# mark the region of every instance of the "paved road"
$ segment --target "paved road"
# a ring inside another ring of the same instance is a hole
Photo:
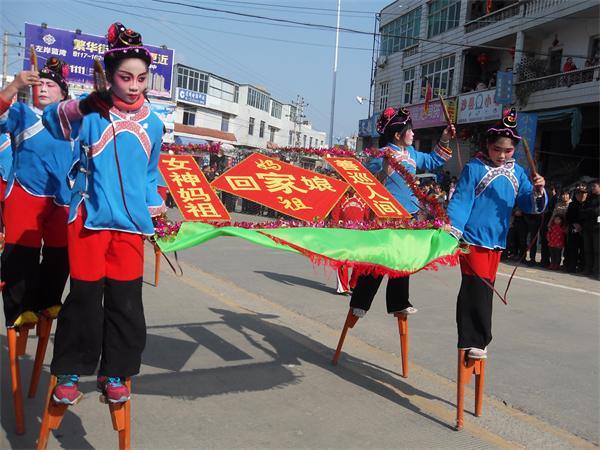
[[[420,312],[410,319],[410,378],[400,378],[398,333],[394,320],[386,314],[381,290],[370,313],[350,331],[339,366],[329,364],[346,314],[348,299],[334,294],[335,277],[330,269],[315,268],[303,257],[256,247],[236,238],[222,238],[181,254],[184,276],[175,278],[164,264],[158,289],[146,284],[144,293],[149,335],[141,375],[133,380],[133,445],[137,448],[515,448],[584,448],[598,445],[599,283],[589,279],[529,269],[520,270],[509,295],[510,307],[495,303],[494,338],[489,350],[483,418],[472,417],[472,392],[467,395],[466,429],[454,432],[456,363],[454,305],[459,279],[456,268],[418,274],[411,279],[412,300]],[[67,413],[59,431],[50,439],[49,448],[116,448],[116,440],[106,408],[93,392],[93,378],[86,378],[81,385],[87,397]],[[26,401],[27,434],[15,436],[7,369],[6,340],[2,334],[2,428],[0,447],[34,448],[48,375],[46,365],[38,398]],[[24,383],[28,382],[32,360],[22,359]],[[146,269],[148,280],[152,279],[153,261],[149,257]],[[36,339],[30,341],[28,353],[32,354]],[[501,287],[508,278],[500,276]]]

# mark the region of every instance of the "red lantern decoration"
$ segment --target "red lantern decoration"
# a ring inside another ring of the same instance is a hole
[[[477,62],[482,66],[484,66],[488,63],[489,59],[488,55],[485,53],[480,53],[477,58]]]

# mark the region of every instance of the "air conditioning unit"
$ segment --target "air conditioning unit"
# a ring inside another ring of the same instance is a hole
[[[387,62],[387,56],[379,56],[377,59],[376,63],[378,68],[383,68],[386,66]]]

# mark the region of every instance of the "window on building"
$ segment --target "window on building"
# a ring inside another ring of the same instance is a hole
[[[262,138],[264,137],[265,126],[265,122],[264,121],[260,121],[259,132],[259,137]]]
[[[296,120],[297,112],[297,107],[293,106],[290,106],[290,115],[289,117],[290,121],[294,122]]]
[[[282,115],[282,104],[272,99],[271,104],[271,116],[276,118],[281,119]]]
[[[404,104],[408,104],[412,103],[414,87],[415,67],[408,69],[404,70]]]
[[[252,117],[250,117],[249,120],[249,124],[248,133],[249,135],[253,135],[254,131],[254,127],[255,119]]]
[[[252,88],[253,87],[248,87],[248,91],[247,102],[248,105],[264,111],[269,113],[269,102],[270,100],[269,95]]]
[[[221,131],[226,132],[230,131],[229,130],[229,125],[230,115],[225,113],[222,114],[221,127]]]
[[[310,137],[309,140],[309,148],[312,148],[313,142],[313,137]]]
[[[189,125],[194,126],[195,124],[196,108],[190,107],[185,107],[183,113],[183,119],[182,121],[183,125]]]
[[[380,30],[381,36],[380,55],[385,56],[397,52],[406,48],[417,44],[417,40],[412,38],[419,37],[420,31],[421,7],[419,7],[383,26]]]
[[[177,75],[177,86],[179,87],[197,92],[208,93],[209,74],[203,72],[182,66],[178,66]]]
[[[237,95],[236,93],[239,88],[238,86],[234,84],[224,80],[211,76],[209,83],[209,89],[208,94],[212,96],[226,100],[232,102],[237,102]]]
[[[275,134],[277,130],[277,128],[270,126],[269,127],[269,140],[270,142],[274,142],[275,140]]]
[[[384,81],[386,82],[381,82],[379,85],[379,110],[382,111],[386,108],[387,108],[388,99],[389,85],[389,81]]]
[[[459,21],[461,2],[452,0],[432,0],[428,5],[428,37],[431,37],[457,27],[459,23]]]
[[[303,135],[303,147],[306,148],[307,140],[307,135]]]
[[[426,64],[422,65],[421,70],[422,75],[421,80],[422,86],[420,98],[424,98],[426,89],[427,79],[429,79],[433,89],[433,97],[437,97],[439,95],[446,97],[453,95],[452,89],[454,72],[455,56],[451,54],[450,56],[444,57]]]
[[[293,142],[293,131],[290,130],[289,133],[288,146],[292,146]]]

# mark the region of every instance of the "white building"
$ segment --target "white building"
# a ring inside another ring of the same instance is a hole
[[[173,99],[178,103],[175,118],[175,142],[218,142],[248,148],[272,148],[294,146],[307,148],[314,147],[319,148],[325,146],[326,133],[313,130],[309,122],[299,123],[296,107],[274,99],[264,87],[237,83],[207,72],[177,63],[175,67],[176,79],[176,88]]]
[[[410,2],[394,1],[380,12],[380,37],[376,43],[377,53],[374,57],[373,116],[358,123],[363,146],[374,145],[374,123],[380,112],[388,106],[406,106],[410,109],[421,148],[427,150],[434,144],[445,123],[438,102],[432,102],[428,113],[424,113],[423,105],[427,80],[431,82],[435,100],[440,93],[456,111],[455,118],[463,137],[472,136],[461,143],[464,160],[477,145],[473,142],[481,130],[501,116],[502,106],[494,101],[496,72],[513,72],[513,95],[510,103],[523,112],[535,112],[538,121],[536,147],[541,173],[567,177],[568,167],[584,166],[591,176],[598,176],[598,132],[600,96],[600,32],[598,26],[600,7],[596,0],[573,1],[567,0],[512,0],[488,2],[479,0],[415,0]],[[566,75],[563,71],[569,56],[577,68]],[[454,157],[448,169],[458,172],[458,160]]]

